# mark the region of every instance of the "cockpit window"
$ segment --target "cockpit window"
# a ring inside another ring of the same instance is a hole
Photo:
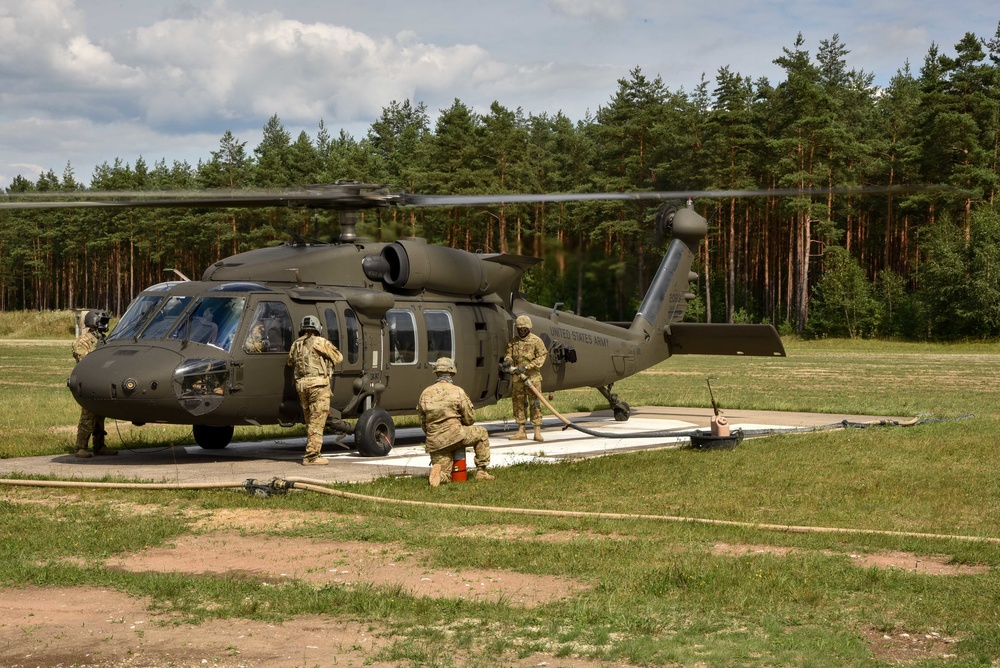
[[[192,310],[182,317],[170,335],[170,338],[211,345],[222,349],[228,352],[231,348],[237,327],[246,303],[246,297],[211,297],[199,299],[195,304]]]
[[[177,320],[186,309],[192,298],[188,296],[172,296],[166,299],[162,307],[150,321],[149,325],[144,328],[138,338],[143,339],[162,339],[173,328]]]
[[[264,301],[258,304],[254,312],[253,320],[243,345],[244,352],[255,353],[275,352],[288,353],[292,339],[292,328],[290,316],[284,303]]]
[[[184,282],[185,281],[169,281],[161,283],[149,287],[144,290],[145,293],[156,292],[168,292],[171,288]]]
[[[133,338],[145,324],[163,298],[162,296],[140,295],[130,305],[114,329],[108,336],[108,340]]]

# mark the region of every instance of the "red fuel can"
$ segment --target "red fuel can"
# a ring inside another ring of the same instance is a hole
[[[466,451],[464,448],[454,450],[453,453],[452,482],[463,482],[467,481],[467,472]]]

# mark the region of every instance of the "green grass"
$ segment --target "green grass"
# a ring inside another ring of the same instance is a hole
[[[70,343],[75,335],[76,326],[73,312],[69,310],[58,310],[54,311],[0,311],[0,339],[15,339],[19,340],[38,339],[67,339]]]
[[[479,650],[478,666],[506,665],[537,652],[643,665],[730,666],[881,666],[895,663],[877,659],[866,637],[939,634],[957,639],[945,652],[916,657],[920,666],[996,665],[1000,657],[1000,546],[991,543],[859,533],[787,533],[746,526],[722,526],[649,520],[535,516],[371,503],[307,493],[258,499],[235,492],[66,491],[17,487],[0,490],[0,581],[13,586],[90,584],[150,597],[155,608],[193,623],[216,616],[277,621],[301,614],[324,614],[372,622],[398,638],[370,660],[410,666],[453,665],[455,651]],[[947,418],[912,427],[855,429],[751,439],[732,451],[661,450],[553,465],[529,464],[501,470],[495,483],[454,485],[431,491],[423,478],[391,478],[337,488],[389,498],[483,506],[680,516],[745,522],[988,537],[1000,537],[1000,456],[995,365],[1000,344],[943,345],[787,339],[788,359],[675,358],[615,386],[629,404],[708,406],[707,376],[722,407]],[[275,514],[307,511],[314,522],[268,533],[285,537],[362,541],[427,554],[427,568],[508,570],[580,580],[592,587],[563,601],[528,610],[507,604],[417,598],[397,587],[313,587],[299,583],[267,585],[244,577],[120,572],[104,569],[99,560],[159,544],[196,529],[193,518],[225,508],[266,509]],[[67,340],[53,345],[14,345],[0,341],[0,402],[6,408],[0,426],[0,456],[48,452],[69,445],[78,411],[63,383],[71,365]],[[856,566],[850,555],[889,551],[990,568],[985,574],[944,576]],[[601,397],[593,389],[558,393],[554,403],[562,411],[603,409]],[[729,555],[714,548],[721,545],[769,545],[793,550],[784,555],[762,552]],[[481,419],[504,417],[509,405],[480,410]],[[516,528],[521,539],[495,537],[497,527]],[[446,528],[482,529],[458,541]],[[143,437],[150,445],[174,438],[157,433]],[[134,506],[157,510],[136,516]]]
[[[75,429],[81,410],[65,385],[75,363],[70,349],[73,339],[72,313],[68,312],[37,314],[0,313],[0,332],[11,332],[0,336],[0,431],[0,458],[58,454],[72,450],[75,442]],[[148,425],[137,429],[128,423],[107,421],[108,443],[112,447],[142,448],[194,443],[190,426]],[[284,437],[304,433],[304,428],[258,427],[245,426],[236,428],[236,438],[246,440]],[[68,319],[69,325],[63,327],[59,324]],[[58,333],[63,338],[53,338]]]

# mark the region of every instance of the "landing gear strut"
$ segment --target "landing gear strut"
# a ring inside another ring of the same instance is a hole
[[[612,410],[616,421],[622,422],[628,420],[630,416],[630,407],[628,403],[620,400],[617,394],[612,392],[613,383],[596,389],[607,399]]]

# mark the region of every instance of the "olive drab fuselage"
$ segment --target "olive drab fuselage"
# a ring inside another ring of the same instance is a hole
[[[510,377],[502,363],[517,315],[529,315],[548,351],[541,390],[548,392],[577,387],[609,388],[613,383],[676,354],[784,354],[774,327],[762,325],[694,325],[680,322],[690,295],[691,261],[707,228],[703,218],[689,210],[676,213],[673,240],[632,324],[625,328],[526,301],[518,290],[522,274],[540,260],[518,255],[472,253],[409,239],[388,243],[288,244],[239,254],[211,265],[198,281],[171,281],[147,288],[135,299],[102,345],[76,365],[67,384],[80,405],[97,414],[134,423],[191,424],[214,447],[224,447],[235,425],[294,424],[303,420],[287,356],[302,318],[313,315],[344,358],[332,374],[333,417],[360,418],[359,430],[374,430],[390,439],[395,434],[387,415],[413,414],[421,391],[435,381],[433,366],[438,357],[452,357],[458,370],[454,380],[480,408],[510,395]]]

